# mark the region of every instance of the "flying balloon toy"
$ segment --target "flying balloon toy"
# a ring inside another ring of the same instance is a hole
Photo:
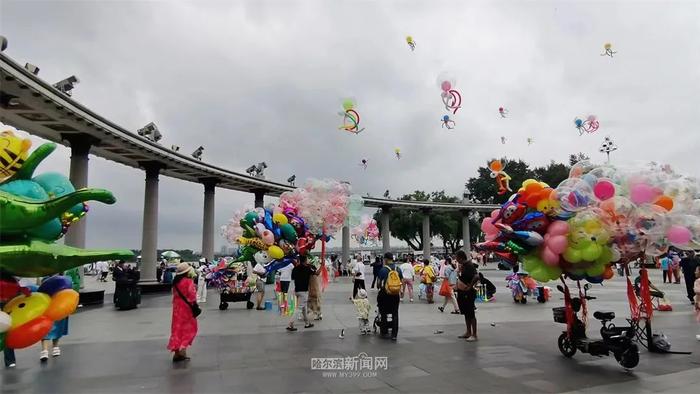
[[[406,37],[406,41],[412,51],[414,51],[416,46],[416,44],[412,37],[410,35]]]
[[[531,145],[534,141],[534,139],[530,137],[528,137],[527,140],[528,145]]]
[[[612,46],[611,43],[605,43],[604,46],[604,53],[600,54],[600,56],[610,56],[612,59],[613,55],[614,54],[618,52],[612,50]]]
[[[491,171],[490,177],[495,178],[498,188],[498,194],[502,195],[506,193],[506,191],[512,191],[509,185],[511,178],[504,170],[505,168],[504,164],[499,160],[495,160],[489,163],[489,168]]]
[[[441,127],[445,127],[450,130],[454,128],[455,124],[455,122],[454,121],[450,119],[449,115],[444,115],[442,119],[442,123]]]
[[[361,166],[362,166],[365,171],[367,169],[367,165],[368,163],[367,159],[362,159],[360,165]]]
[[[461,94],[457,90],[453,89],[454,85],[456,84],[453,79],[446,76],[438,76],[438,84],[442,90],[441,97],[446,110],[456,114],[457,110],[461,107],[461,100],[462,102]]]
[[[356,104],[353,99],[344,99],[342,105],[345,112],[339,112],[339,115],[343,116],[343,125],[338,128],[355,134],[358,134],[364,130],[364,128],[359,129],[360,119],[360,115],[354,108]]]
[[[395,150],[394,150],[396,158],[400,160],[401,158],[401,152],[400,148],[395,148]]]
[[[508,111],[507,109],[503,107],[499,107],[498,111],[502,118],[506,118]]]
[[[574,123],[579,132],[580,136],[584,134],[584,132],[592,133],[598,130],[599,126],[599,122],[595,115],[589,115],[585,121],[579,118],[575,118]]]
[[[507,140],[505,136],[502,136],[500,137],[501,141],[502,144],[506,144],[506,140]]]

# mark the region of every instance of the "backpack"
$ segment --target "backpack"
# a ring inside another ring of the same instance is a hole
[[[387,279],[385,283],[385,291],[390,295],[399,295],[401,288],[401,280],[398,272],[394,269],[389,268],[389,273]]]

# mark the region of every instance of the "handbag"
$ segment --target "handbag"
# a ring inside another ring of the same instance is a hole
[[[446,278],[444,281],[443,279],[441,286],[439,290],[439,295],[445,297],[450,297],[452,293],[452,290],[448,280]]]
[[[186,304],[190,307],[193,317],[196,318],[202,313],[202,311],[198,304],[196,302],[191,304],[184,296],[180,291],[176,284],[173,286],[178,294]]]

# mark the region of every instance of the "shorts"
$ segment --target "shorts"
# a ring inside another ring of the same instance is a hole
[[[280,281],[280,288],[282,293],[288,293],[290,284],[290,281]]]
[[[468,291],[457,291],[457,301],[460,312],[468,319],[475,319],[475,306],[476,290],[472,289]]]
[[[264,280],[258,278],[257,280],[256,278],[256,286],[255,284],[256,291],[260,292],[264,292],[265,290],[265,281],[262,281]]]

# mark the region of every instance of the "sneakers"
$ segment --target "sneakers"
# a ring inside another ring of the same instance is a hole
[[[292,332],[297,331],[297,328],[296,328],[292,326],[288,326],[287,328],[286,326],[286,330]]]
[[[696,335],[696,338],[699,342],[700,340],[700,335]]]
[[[8,369],[14,368],[16,367],[16,363],[12,363],[8,365],[7,366]]]
[[[471,336],[465,339],[467,340],[465,341],[469,342],[473,342],[477,341],[477,337]]]
[[[53,357],[57,357],[61,355],[61,351],[59,347],[57,346],[52,348],[52,355]]]
[[[314,324],[312,323],[308,323],[310,324],[307,324],[303,327],[306,328],[310,328],[314,327]]]
[[[410,302],[414,302],[413,297],[412,299],[411,297]]]
[[[437,309],[442,313],[443,311],[444,313],[444,307],[438,307]]]
[[[43,362],[48,360],[48,350],[42,350],[40,353],[40,361],[42,361]]]

